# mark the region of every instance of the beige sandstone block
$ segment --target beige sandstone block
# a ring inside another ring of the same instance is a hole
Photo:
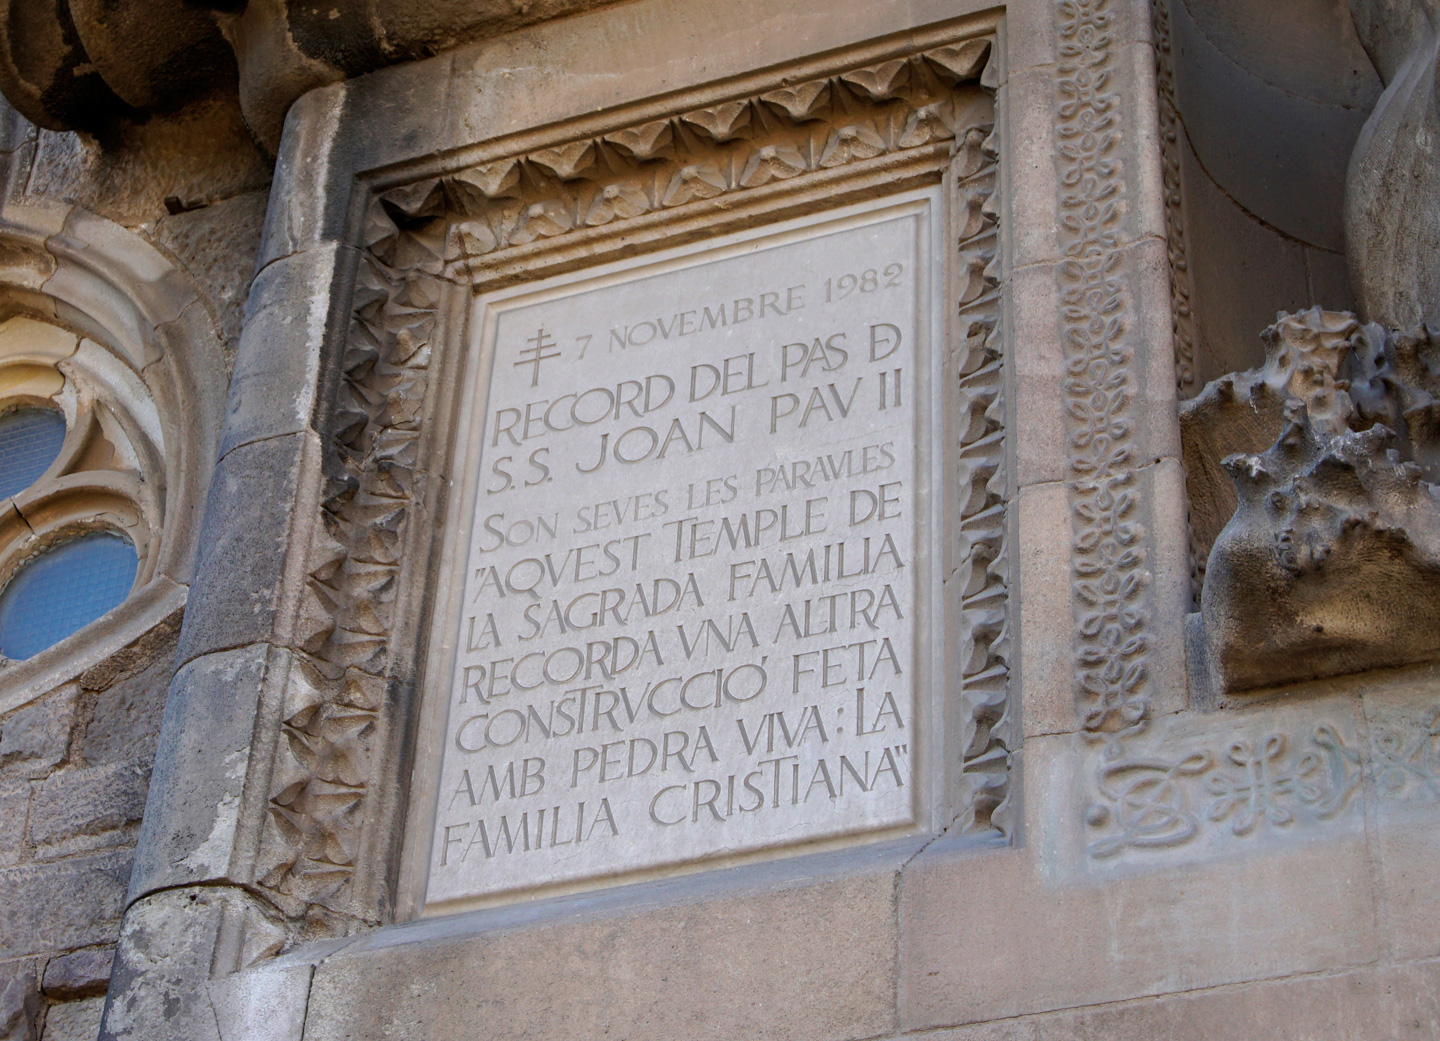
[[[1075,731],[1082,725],[1076,699],[1076,626],[1072,566],[1074,535],[1072,510],[1065,487],[1057,482],[1022,487],[1018,500],[1019,528],[1015,551],[1019,564],[1019,597],[1012,602],[1020,615],[1019,682],[1022,724],[1027,736]],[[1158,716],[1184,709],[1188,703],[1183,626],[1189,603],[1189,578],[1185,536],[1185,506],[1183,478],[1178,460],[1166,459],[1138,471],[1134,489],[1146,504],[1147,516],[1142,522],[1152,537],[1144,570],[1147,575],[1144,604],[1148,619],[1144,629],[1152,715]]]
[[[428,921],[379,933],[339,952],[316,968],[305,1033],[307,1041],[483,1036],[492,1041],[616,1037],[637,1041],[703,1041],[749,1037],[801,1041],[873,1037],[894,1028],[895,949],[894,898],[896,870],[914,843],[816,858],[809,872],[778,864],[558,901]],[[854,866],[822,871],[820,863]]]
[[[1018,570],[1018,596],[1012,599],[1012,609],[1019,614],[1018,668],[1011,696],[1020,698],[1020,717],[1026,736],[1075,730],[1077,717],[1074,696],[1074,628],[1070,583],[1071,522],[1065,487],[1057,481],[1020,488],[1018,502],[1011,507],[1018,513],[1018,532],[1014,549]]]
[[[1282,1038],[1288,1041],[1427,1041],[1440,1033],[1440,1013],[1436,997],[1440,968],[1430,962],[1406,967],[1272,981],[1107,1004],[954,1029],[905,1036],[925,1041],[1195,1041],[1257,1041]]]
[[[1014,358],[1016,384],[1013,428],[1019,485],[1065,478],[1070,457],[1068,406],[1072,397],[1067,365],[1071,358],[1067,339],[1075,327],[1064,319],[1065,292],[1081,288],[1057,265],[1046,263],[1018,269],[1012,275],[1013,331],[1007,339]],[[1109,342],[1126,349],[1123,361],[1107,364],[1106,379],[1124,371],[1129,398],[1112,414],[1133,424],[1124,440],[1132,453],[1129,465],[1140,466],[1160,458],[1179,459],[1179,428],[1176,409],[1166,247],[1162,240],[1149,238],[1124,248],[1111,276],[1118,289],[1114,311],[1105,300],[1106,317],[1121,324]]]
[[[1440,666],[1431,665],[1372,677],[1346,677],[1361,693],[1370,741],[1369,753],[1375,814],[1375,844],[1382,903],[1382,927],[1394,958],[1419,958],[1440,956]]]
[[[1025,755],[1026,822],[1022,849],[972,854],[938,842],[908,866],[901,886],[900,1024],[907,1031],[988,1021],[1069,1007],[1365,964],[1378,956],[1374,896],[1360,810],[1352,804],[1347,815],[1324,826],[1299,820],[1291,834],[1262,821],[1253,836],[1211,841],[1188,860],[1150,862],[1145,851],[1132,851],[1097,867],[1081,848],[1083,778],[1076,775],[1078,737],[1031,737]],[[1234,813],[1206,826],[1229,833]]]
[[[994,9],[982,0],[918,0],[848,5],[842,18],[826,0],[790,0],[784,4],[757,0],[723,0],[717,3],[678,6],[668,0],[642,0],[627,7],[623,18],[602,9],[455,50],[449,119],[442,137],[445,142],[467,143],[711,81],[746,74],[803,57]],[[550,70],[565,67],[571,74],[557,79]]]
[[[1074,91],[1062,89],[1058,67],[1011,68],[1007,81],[1009,168],[1011,264],[1016,267],[1064,258],[1074,235],[1065,227],[1061,200],[1065,194],[1086,195],[1085,187],[1062,185],[1056,154],[1077,142],[1063,132],[1069,124],[1062,117],[1062,108],[1070,102]],[[1157,106],[1155,102],[1154,51],[1147,43],[1114,48],[1108,63],[1112,122],[1107,128],[1114,138],[1104,157],[1117,165],[1116,193],[1094,201],[1102,206],[1117,204],[1116,219],[1105,226],[1121,245],[1166,235]],[[1169,314],[1167,272],[1165,314]]]
[[[1064,370],[1063,342],[1057,318],[1061,292],[1053,266],[1041,264],[1015,269],[1010,278],[1011,323],[1006,335],[1006,348],[1011,354],[1015,385],[1009,434],[1015,465],[1015,483],[1021,487],[1035,483],[1063,481],[1066,473],[1067,429],[1060,384]]]

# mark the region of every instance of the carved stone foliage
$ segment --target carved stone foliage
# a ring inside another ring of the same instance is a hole
[[[889,169],[918,170],[933,182],[949,167],[961,217],[957,287],[964,343],[960,350],[962,530],[968,558],[956,575],[965,609],[962,766],[966,831],[1003,830],[1012,729],[1005,712],[1008,665],[1003,538],[1003,444],[995,215],[996,151],[990,135],[991,101],[972,83],[984,70],[990,39],[964,41],[772,89],[377,191],[366,213],[350,325],[339,363],[324,466],[328,486],[312,546],[294,665],[287,686],[263,845],[263,885],[286,912],[332,933],[384,917],[392,834],[377,823],[399,809],[387,778],[398,768],[393,733],[406,725],[400,707],[415,678],[404,640],[413,638],[415,621],[397,607],[410,595],[404,568],[423,573],[433,528],[426,513],[423,424],[433,405],[437,315],[446,286],[467,284],[473,289],[538,275],[552,252],[574,247],[590,262],[635,236],[634,228],[753,206],[763,216],[766,198],[831,186],[835,177],[863,177],[871,195],[916,183],[880,176]]]
[[[1148,555],[1136,472],[1140,464],[1135,443],[1134,384],[1128,287],[1116,238],[1124,191],[1121,175],[1119,97],[1111,88],[1115,62],[1108,0],[1061,0],[1058,6],[1061,47],[1057,73],[1057,118],[1060,227],[1064,259],[1059,268],[1065,348],[1067,431],[1067,485],[1072,521],[1072,585],[1077,645],[1077,694],[1083,726],[1090,729],[1138,723],[1148,711],[1150,679],[1146,660],[1149,648]]]
[[[381,196],[391,221],[426,241],[422,248],[454,264],[469,267],[473,278],[549,247],[547,241],[562,236],[597,239],[617,225],[672,219],[674,212],[724,205],[722,197],[794,189],[782,183],[801,178],[818,182],[838,174],[881,168],[938,145],[947,153],[962,130],[976,121],[972,105],[981,96],[957,93],[955,86],[979,77],[991,49],[987,38],[953,44],[647,122],[493,161],[389,190]]]
[[[962,734],[959,830],[963,833],[1010,832],[1006,803],[1009,793],[1010,755],[1019,744],[1008,701],[1010,652],[1007,600],[1008,566],[1005,541],[1003,350],[999,320],[998,240],[996,222],[997,141],[978,128],[966,132],[954,170],[957,213],[965,215],[959,246],[959,326],[965,337],[958,353],[958,489],[961,544],[956,551],[960,564],[950,581],[958,585],[961,601]]]
[[[1435,658],[1440,654],[1440,456],[1435,424],[1440,378],[1440,336],[1425,326],[1405,335],[1358,323],[1353,315],[1315,310],[1283,316],[1265,332],[1267,361],[1261,368],[1215,380],[1181,413],[1191,476],[1192,516],[1205,525],[1196,541],[1212,537],[1201,604],[1206,662],[1213,687],[1224,692]],[[1220,461],[1239,494],[1231,494],[1215,470]],[[1233,504],[1233,513],[1213,537],[1213,527]]]
[[[1191,302],[1191,276],[1189,266],[1184,210],[1182,203],[1180,166],[1181,128],[1175,96],[1175,85],[1171,46],[1169,0],[1153,0],[1152,8],[1155,39],[1158,105],[1161,139],[1161,153],[1174,337],[1176,383],[1178,393],[1183,398],[1193,393],[1195,388],[1195,333]]]
[[[422,474],[417,471],[421,416],[425,406],[440,281],[425,274],[423,262],[396,269],[380,258],[396,256],[389,240],[375,239],[358,272],[349,334],[341,357],[325,463],[327,491],[311,555],[296,662],[288,683],[264,842],[262,882],[291,914],[335,912],[364,920],[378,920],[380,896],[356,891],[355,878],[365,841],[386,842],[364,830],[378,812],[373,795],[379,769],[388,689],[397,679],[392,644],[402,563],[414,544],[409,539]]]

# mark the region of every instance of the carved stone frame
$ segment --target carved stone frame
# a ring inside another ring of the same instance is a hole
[[[198,893],[217,946],[207,955],[204,928],[185,931],[200,966],[173,968],[177,988],[199,971],[218,977],[311,939],[343,935],[414,913],[396,902],[440,526],[445,513],[454,414],[464,316],[474,292],[700,238],[927,186],[940,187],[952,243],[942,248],[943,354],[950,375],[948,525],[943,595],[951,599],[944,723],[949,831],[985,846],[1011,837],[1011,755],[1020,743],[1012,706],[1007,541],[1013,485],[1005,433],[1010,360],[1003,356],[1004,298],[997,101],[1000,14],[993,12],[955,19],[660,96],[553,118],[521,133],[451,135],[449,147],[388,127],[383,142],[361,141],[343,116],[350,84],[312,94],[296,105],[247,312],[205,525],[210,547],[197,576],[134,874],[126,928],[140,935],[187,892]],[[656,172],[648,210],[527,238],[517,219],[555,221],[554,200],[569,190],[577,213],[638,167]],[[691,151],[730,156],[725,190],[664,204]],[[720,121],[739,107],[764,126],[755,154]],[[642,130],[669,125],[675,151],[636,160]],[[490,250],[476,220],[516,241]],[[406,104],[403,85],[387,82],[381,104]],[[587,150],[604,160],[593,177],[577,161]],[[151,969],[144,1002],[164,995]],[[776,175],[740,184],[766,162]]]
[[[392,862],[403,800],[389,779],[409,773],[430,599],[450,454],[452,421],[462,351],[440,349],[463,341],[466,303],[471,294],[930,184],[944,183],[946,223],[959,251],[944,250],[945,352],[955,391],[949,403],[954,471],[945,512],[954,516],[945,595],[957,599],[947,673],[966,676],[947,699],[946,749],[964,749],[946,784],[960,831],[1002,835],[1012,733],[1004,722],[1009,657],[1005,622],[1003,368],[1000,356],[993,108],[980,85],[993,37],[971,24],[880,43],[542,129],[386,170],[363,182],[351,213],[365,213],[351,324],[329,409],[332,449],[324,467],[332,479],[312,553],[299,650],[308,656],[306,696],[285,709],[277,774],[271,786],[261,882],[296,912],[312,901],[344,916],[388,902],[394,874],[364,878],[365,866]],[[293,855],[338,794],[354,804],[319,825],[321,856]],[[327,776],[312,765],[336,763],[337,732],[349,750],[364,750]],[[383,691],[405,693],[382,712]],[[323,893],[350,866],[354,879]],[[355,850],[337,865],[333,850]]]

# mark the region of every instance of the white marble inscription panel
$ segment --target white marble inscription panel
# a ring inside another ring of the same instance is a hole
[[[925,657],[934,610],[933,433],[938,371],[933,355],[931,229],[936,197],[920,194],[692,249],[686,254],[482,298],[475,307],[477,375],[465,401],[463,527],[455,539],[446,628],[453,645],[425,903],[432,908],[502,892],[914,826],[922,809],[916,778],[919,735],[929,724]]]

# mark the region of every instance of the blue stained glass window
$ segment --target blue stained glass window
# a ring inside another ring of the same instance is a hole
[[[128,538],[113,532],[93,531],[54,545],[22,566],[0,594],[0,653],[15,660],[30,658],[109,612],[126,599],[134,582],[138,565],[137,551]]]
[[[66,432],[65,418],[54,409],[23,407],[0,415],[0,499],[8,498],[24,490],[40,477],[59,454]]]

